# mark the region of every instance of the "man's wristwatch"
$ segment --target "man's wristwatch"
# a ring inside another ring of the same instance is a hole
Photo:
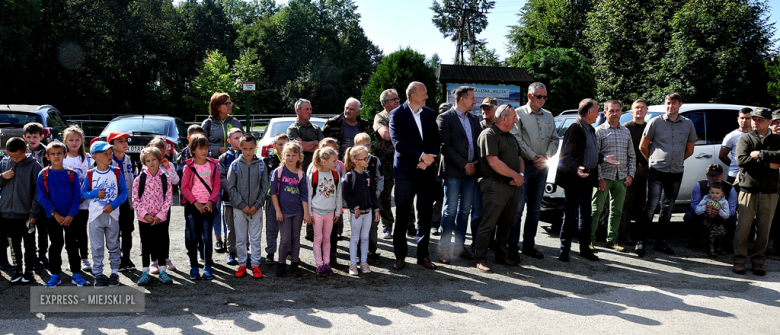
[[[49,214],[53,217],[57,214],[56,210],[52,210]]]

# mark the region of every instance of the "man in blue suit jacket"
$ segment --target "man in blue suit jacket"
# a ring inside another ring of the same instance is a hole
[[[395,184],[396,222],[407,222],[414,199],[417,195],[418,227],[416,240],[418,245],[417,254],[417,263],[429,269],[437,268],[430,260],[428,248],[429,244],[433,202],[432,191],[434,187],[442,187],[435,184],[436,172],[432,166],[440,149],[440,137],[436,121],[437,113],[424,105],[427,97],[427,89],[422,82],[411,82],[406,91],[407,100],[404,104],[391,111],[389,124],[391,138],[395,151],[393,166]],[[404,268],[408,249],[405,229],[396,228],[392,235],[396,260],[393,269],[400,270]]]

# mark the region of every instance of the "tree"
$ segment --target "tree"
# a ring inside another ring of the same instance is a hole
[[[464,52],[465,47],[469,48],[470,53],[472,60],[471,65],[474,65],[475,48],[480,45],[484,44],[484,41],[476,39],[476,35],[486,28],[488,23],[487,17],[488,11],[495,7],[495,1],[483,0],[445,0],[440,4],[438,0],[434,0],[433,5],[429,8],[435,13],[432,21],[437,28],[441,31],[445,38],[451,37],[451,41],[456,42],[455,64],[461,65],[465,63]]]
[[[770,80],[767,84],[768,93],[774,98],[773,104],[776,106],[780,106],[780,60],[776,57],[771,61],[766,63],[766,67],[770,78]]]
[[[406,87],[413,81],[419,81],[426,85],[428,96],[426,106],[436,109],[439,91],[435,89],[437,82],[434,70],[430,62],[426,63],[425,56],[407,47],[384,57],[371,76],[368,84],[363,91],[361,100],[362,104],[361,116],[371,121],[376,114],[384,109],[379,100],[381,92],[387,89],[393,88],[397,90],[401,104],[406,100]]]
[[[233,76],[230,70],[230,65],[226,57],[218,51],[211,51],[205,59],[199,75],[193,79],[191,92],[188,98],[194,110],[198,111],[198,114],[206,114],[209,109],[209,101],[212,94],[216,92],[222,92],[230,94],[236,92],[236,80]],[[238,111],[241,107],[235,104],[234,109]]]
[[[665,94],[672,91],[680,92],[687,101],[761,105],[771,103],[766,89],[769,79],[765,64],[776,51],[773,47],[774,26],[769,23],[768,5],[766,1],[742,0],[690,0],[677,12],[669,23],[673,31],[673,35],[668,53],[662,60],[658,71],[653,75],[658,82],[651,94],[652,101],[660,101]]]
[[[510,62],[514,63],[521,58],[525,53],[544,48],[573,48],[582,55],[589,56],[590,52],[586,46],[583,35],[588,14],[592,9],[597,0],[528,0],[523,7],[518,15],[518,25],[510,27],[510,32],[507,36],[509,40],[510,52]]]
[[[488,49],[485,45],[481,45],[476,48],[476,53],[473,55],[472,64],[479,66],[490,66],[497,67],[502,66],[502,62],[501,62],[497,53],[496,49]]]
[[[513,65],[517,67],[525,68],[536,80],[545,84],[549,98],[544,107],[556,114],[567,109],[577,108],[579,102],[585,98],[593,98],[596,93],[596,86],[595,77],[590,60],[573,49],[555,48],[547,48],[528,52]]]

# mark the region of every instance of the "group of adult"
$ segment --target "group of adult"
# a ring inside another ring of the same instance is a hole
[[[665,97],[666,113],[645,123],[647,103],[640,99],[631,104],[632,121],[620,124],[623,107],[620,101],[610,99],[604,103],[605,122],[597,128],[593,126],[599,116],[599,103],[591,98],[582,100],[578,108],[578,118],[567,130],[561,143],[552,113],[543,108],[548,97],[545,85],[537,82],[530,85],[527,94],[528,103],[515,109],[512,105],[498,105],[496,98],[485,98],[481,105],[482,121],[471,112],[476,104],[473,87],[464,86],[455,90],[455,104],[442,104],[439,113],[425,106],[428,89],[420,82],[412,82],[406,89],[407,100],[401,103],[396,89],[386,89],[379,98],[384,110],[375,116],[373,126],[375,141],[374,154],[380,159],[385,188],[380,197],[382,236],[393,239],[396,271],[405,268],[409,233],[416,239],[418,264],[430,269],[437,268],[430,257],[429,244],[437,190],[443,189],[439,262],[448,264],[455,256],[475,261],[479,271],[492,271],[487,259],[487,249],[494,248],[496,265],[518,266],[521,254],[541,260],[545,256],[534,244],[549,167],[547,162],[561,147],[555,182],[565,193],[564,223],[561,227],[559,261],[569,261],[572,238],[576,233],[579,241],[579,255],[596,262],[595,230],[606,200],[610,198],[606,248],[627,251],[618,241],[619,237],[632,243],[637,256],[644,256],[647,244],[664,254],[675,254],[665,240],[672,230],[669,224],[682,179],[685,159],[692,155],[697,136],[693,122],[678,113],[683,99],[674,92]],[[740,185],[726,196],[731,201],[738,196],[738,204],[731,209],[734,235],[734,272],[744,273],[747,260],[747,240],[754,217],[757,235],[750,259],[754,273],[762,275],[769,230],[777,205],[780,158],[780,136],[768,129],[771,123],[780,130],[780,113],[772,114],[768,109],[741,111],[738,129],[725,139],[721,159],[730,165],[727,181],[722,180],[723,170],[719,165],[708,167],[707,179],[696,185],[702,197],[712,182]],[[295,103],[296,121],[286,130],[290,139],[298,141],[304,152],[303,169],[307,168],[321,140],[330,136],[339,142],[340,154],[353,145],[354,136],[372,129],[370,122],[360,117],[361,102],[350,97],[345,104],[343,113],[328,120],[322,129],[310,122],[312,107],[310,100],[300,99]],[[207,130],[214,155],[227,146],[222,135],[234,120],[219,113]],[[376,256],[377,221],[371,233],[373,247],[368,253]],[[465,245],[469,225],[473,236],[473,254]],[[660,219],[653,224],[653,216],[660,203]],[[395,197],[395,218],[391,209],[391,195]],[[690,212],[685,221],[696,221]],[[740,139],[736,132],[750,136]]]

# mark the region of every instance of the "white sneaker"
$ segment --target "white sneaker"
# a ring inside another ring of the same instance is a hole
[[[364,274],[371,273],[370,267],[369,267],[368,263],[364,262],[361,265],[361,270]]]
[[[159,274],[160,272],[159,265],[157,261],[153,261],[151,264],[150,269],[150,273],[153,274]]]
[[[92,269],[91,265],[88,259],[83,259],[81,260],[82,264],[81,268],[82,272],[90,272]]]
[[[355,276],[359,275],[357,266],[355,263],[351,263],[349,269],[349,274]]]
[[[176,268],[170,259],[166,259],[166,264],[167,270],[174,271],[176,270]]]

